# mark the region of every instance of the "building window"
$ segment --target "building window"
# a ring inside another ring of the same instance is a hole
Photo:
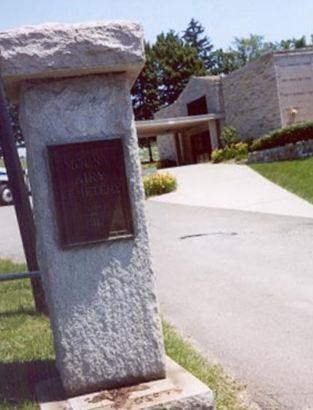
[[[206,98],[207,97],[203,96],[187,104],[187,111],[189,116],[205,114],[209,113],[208,112]]]

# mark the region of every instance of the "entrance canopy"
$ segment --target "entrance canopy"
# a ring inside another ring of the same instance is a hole
[[[148,137],[155,136],[159,134],[163,134],[169,132],[174,133],[193,128],[194,127],[208,124],[208,122],[226,118],[225,117],[224,113],[213,113],[209,114],[197,115],[190,116],[167,118],[148,120],[136,121],[136,126],[138,138],[143,138]]]

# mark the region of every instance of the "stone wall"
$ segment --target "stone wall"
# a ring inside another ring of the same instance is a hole
[[[222,87],[224,100],[226,119],[226,124],[234,127],[238,130],[239,136],[243,139],[254,139],[273,129],[281,127],[281,120],[276,78],[276,74],[272,54],[268,54],[248,64],[244,67],[222,78]]]
[[[170,118],[178,117],[182,116],[182,109],[181,105],[178,100],[172,104],[168,106],[163,108],[155,113],[154,116],[155,119]]]
[[[313,56],[312,49],[281,53],[274,54],[274,60],[277,77],[279,100],[283,126],[287,125],[293,122],[300,122],[313,119]],[[294,116],[290,111],[294,109]]]
[[[288,144],[282,147],[273,148],[260,151],[256,151],[249,154],[248,163],[266,162],[270,162],[296,159],[309,157],[313,156],[313,140],[298,142],[295,144]]]
[[[158,111],[154,116],[156,118],[170,118],[188,115],[187,108],[187,104],[205,95],[209,114],[210,113],[219,113],[224,111],[224,107],[221,86],[221,80],[219,76],[207,76],[203,77],[192,77],[178,98],[173,104]]]

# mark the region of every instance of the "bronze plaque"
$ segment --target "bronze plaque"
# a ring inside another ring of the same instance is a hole
[[[121,238],[132,237],[133,231],[132,218],[124,162],[123,148],[121,139],[106,140],[48,146],[48,151],[57,215],[61,246],[67,247]]]

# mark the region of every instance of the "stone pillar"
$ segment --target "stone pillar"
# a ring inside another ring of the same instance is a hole
[[[211,144],[212,150],[218,149],[219,147],[218,133],[217,129],[216,120],[209,120],[208,124],[209,128]]]
[[[175,132],[174,137],[175,135],[175,141],[176,153],[177,165],[183,165],[183,159],[181,145],[181,136],[180,132]]]
[[[11,30],[0,34],[0,66],[9,95],[20,100],[20,123],[26,141],[29,171],[37,235],[37,252],[50,312],[57,365],[66,393],[72,395],[132,384],[165,377],[165,365],[163,343],[147,231],[138,147],[130,96],[130,88],[144,63],[143,33],[139,24],[124,22],[74,25],[48,25]],[[65,229],[72,218],[75,223],[70,228],[79,236],[88,211],[95,216],[94,224],[98,228],[104,220],[108,230],[121,224],[121,235],[115,229],[114,236],[90,241],[88,230],[85,239],[75,244]],[[109,141],[118,140],[122,148],[122,157],[117,155],[119,147],[109,143],[94,151],[94,142]],[[126,176],[123,197],[120,191],[120,181],[110,183],[111,172],[115,179],[123,176],[124,171]],[[90,210],[83,208],[80,221],[77,217],[77,209],[82,206],[90,196]],[[72,155],[68,144],[88,143],[92,145],[75,145]],[[126,207],[120,208],[109,206],[111,200]],[[103,209],[95,201],[102,196]]]

